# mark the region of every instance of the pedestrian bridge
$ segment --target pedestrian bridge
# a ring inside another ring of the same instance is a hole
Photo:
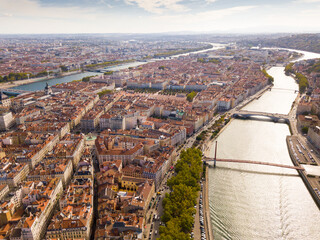
[[[298,170],[306,170],[302,167],[286,165],[282,164],[272,163],[257,161],[245,160],[227,159],[216,159],[216,163],[217,162],[225,162],[242,163],[253,164],[264,165],[277,167],[293,169]],[[214,162],[215,160],[214,158],[209,158],[205,157],[204,156],[203,161],[210,162]]]
[[[271,87],[270,86],[269,91],[276,90],[280,90],[292,92],[297,93],[299,93],[299,90],[291,89],[281,88]]]
[[[0,91],[7,95],[15,96],[25,93],[29,93],[33,91],[22,90],[18,89],[9,88],[7,89],[0,89]]]
[[[270,119],[271,121],[276,122],[282,122],[289,123],[289,119],[288,115],[284,114],[273,113],[263,112],[254,111],[238,110],[240,111],[236,111],[232,116],[233,118],[246,119],[250,119],[254,117],[265,117]]]

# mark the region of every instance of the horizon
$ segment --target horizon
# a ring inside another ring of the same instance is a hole
[[[85,32],[63,33],[64,32],[50,33],[0,33],[0,36],[21,35],[76,35],[109,35],[114,34],[126,36],[124,35],[159,35],[164,36],[162,35],[178,36],[199,35],[199,34],[203,35],[220,36],[237,36],[235,35],[244,36],[248,36],[252,35],[253,36],[258,35],[256,36],[269,35],[267,36],[274,35],[315,35],[320,34],[320,30],[318,31],[310,32],[242,32],[244,33],[236,32],[191,32],[185,31],[181,32],[177,31],[167,32],[145,32],[147,33],[141,32],[142,33],[136,32],[131,32],[133,33],[127,32],[100,32],[102,33],[96,32],[91,32],[93,33]]]
[[[169,34],[185,32],[195,34],[262,34],[285,33],[320,33],[320,0],[285,0],[280,3],[274,0],[244,0],[238,1],[228,0],[136,0],[55,0],[1,0],[0,5],[0,34]]]

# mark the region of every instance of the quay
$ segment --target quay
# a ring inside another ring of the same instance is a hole
[[[211,222],[210,212],[209,201],[209,197],[208,192],[209,194],[208,188],[209,184],[208,173],[208,169],[206,166],[205,176],[205,180],[203,186],[203,191],[202,189],[204,202],[203,206],[204,218],[204,223],[206,235],[208,240],[214,240],[212,227]]]
[[[304,183],[311,195],[320,210],[320,194],[316,193],[316,189],[320,189],[320,168],[317,157],[310,151],[309,147],[300,140],[298,136],[287,136],[286,139],[289,154],[292,161],[295,166],[299,167],[304,166],[305,171],[297,170]],[[318,170],[313,172],[309,171],[309,170],[312,165],[312,168]]]
[[[0,89],[0,93],[1,92],[8,95],[15,96],[26,93],[31,93],[32,91],[23,90],[17,89],[9,88],[7,89]]]
[[[210,214],[209,199],[209,181],[208,166],[206,166],[205,180],[202,182],[203,184],[202,192],[203,196],[203,203],[204,223],[204,227],[207,239],[210,240],[214,240],[214,233],[212,227]],[[261,97],[270,87],[270,85],[269,85],[259,91],[255,94],[245,100],[241,103],[235,108],[230,110],[226,113],[232,116],[234,112],[238,112],[238,109],[242,108],[253,101]],[[217,138],[231,123],[233,119],[231,118],[229,122],[225,125],[223,127],[215,137],[214,139],[210,139],[210,137],[207,137],[204,142],[202,146],[202,150],[205,156],[206,155],[210,153],[210,144],[214,142]],[[213,125],[215,121],[211,121],[203,130],[207,130],[208,129]],[[195,231],[195,240],[201,239],[201,236],[197,235]],[[198,219],[194,219],[197,221],[194,226],[197,226],[199,222]],[[220,115],[217,115],[215,119],[215,120],[219,119]]]

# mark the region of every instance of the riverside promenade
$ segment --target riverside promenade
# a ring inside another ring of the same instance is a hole
[[[58,77],[56,76],[48,76],[36,78],[32,78],[28,79],[20,80],[9,82],[2,83],[0,84],[0,88],[5,89],[11,88],[23,85],[32,84],[30,83],[40,82],[53,79],[56,78],[60,78],[77,74],[82,73],[82,71],[73,71],[71,72],[67,72],[60,74],[62,75]]]
[[[203,203],[204,209],[203,207],[204,217],[204,222],[206,235],[208,240],[214,240],[212,227],[211,222],[210,214],[209,199],[209,184],[208,173],[208,169],[206,166],[205,182],[204,180],[203,187],[203,191],[202,189],[203,194],[204,204]]]

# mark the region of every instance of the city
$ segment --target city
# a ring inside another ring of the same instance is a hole
[[[3,23],[0,29],[0,238],[17,240],[68,239],[176,240],[263,239],[320,239],[320,39],[318,21],[319,2],[304,0],[282,2],[276,7],[263,1],[255,4],[214,1],[152,1],[135,0],[79,1],[76,5],[72,0],[60,1],[32,0],[3,0],[0,4],[0,18]],[[290,13],[305,17],[301,21],[291,18]],[[271,21],[270,10],[275,12]]]

